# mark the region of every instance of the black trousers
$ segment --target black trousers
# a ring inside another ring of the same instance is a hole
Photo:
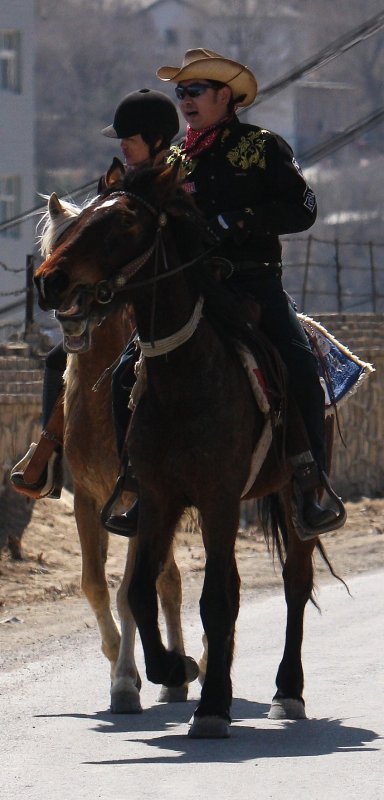
[[[259,267],[236,270],[228,282],[233,291],[240,296],[249,295],[260,305],[261,311],[260,327],[277,349],[287,368],[291,390],[302,416],[307,432],[313,456],[322,470],[326,470],[325,437],[325,401],[324,392],[319,381],[318,363],[290,299],[283,288],[281,277],[281,268],[276,265],[269,265],[264,268]]]
[[[239,298],[249,296],[261,306],[261,328],[277,349],[287,368],[291,389],[304,421],[313,457],[322,469],[326,470],[325,439],[325,402],[324,393],[320,383],[317,360],[313,353],[304,330],[289,298],[283,288],[281,278],[281,269],[270,266],[263,270],[259,268],[235,271],[228,281],[228,285]],[[135,381],[134,366],[137,359],[137,352],[134,342],[130,340],[112,377],[113,412],[118,451],[122,453],[126,431],[131,413],[128,408],[129,393]]]
[[[134,371],[134,367],[139,355],[133,338],[128,343],[120,358],[119,363],[112,374],[112,405],[113,417],[117,447],[119,455],[122,456],[126,433],[131,416],[131,412],[128,405],[131,390],[136,380]]]
[[[45,427],[51,415],[56,401],[59,396],[64,384],[63,381],[63,375],[66,368],[67,360],[67,354],[60,341],[47,355],[45,361],[45,369],[43,382],[42,421],[43,428]]]

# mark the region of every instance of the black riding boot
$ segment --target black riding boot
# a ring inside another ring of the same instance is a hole
[[[304,541],[314,538],[323,533],[337,529],[345,523],[346,513],[342,503],[331,488],[325,472],[320,470],[309,450],[291,458],[294,469],[296,504],[299,519],[298,532],[299,537]],[[334,500],[337,506],[337,511],[330,507],[325,508],[320,504],[318,494],[320,490],[326,491],[328,495]]]
[[[48,498],[59,499],[63,486],[62,458],[63,454],[63,428],[64,424],[63,409],[63,374],[65,367],[66,354],[61,355],[60,348],[56,347],[47,357],[43,387],[43,427],[38,443],[33,442],[25,455],[12,469],[10,475],[11,482],[16,491],[34,499]],[[57,356],[61,359],[57,365],[63,369],[52,368],[49,364],[50,355]]]
[[[129,510],[124,512],[120,515],[111,515],[104,523],[105,528],[109,531],[129,538],[135,536],[137,532],[139,513],[139,499],[137,498],[133,503]]]

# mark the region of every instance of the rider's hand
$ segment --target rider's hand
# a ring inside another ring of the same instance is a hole
[[[207,223],[206,230],[209,238],[213,244],[219,244],[230,236],[241,227],[241,223],[244,215],[242,211],[237,212],[224,212],[213,218]]]

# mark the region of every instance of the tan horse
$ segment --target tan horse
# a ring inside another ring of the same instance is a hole
[[[68,356],[65,378],[64,421],[64,450],[72,475],[74,491],[74,509],[82,553],[82,588],[96,617],[101,637],[102,650],[111,665],[111,710],[116,713],[133,713],[141,711],[139,690],[141,683],[135,662],[134,649],[136,627],[128,602],[128,587],[136,555],[136,539],[130,540],[123,579],[117,593],[117,606],[121,628],[120,632],[111,609],[111,600],[105,571],[108,549],[108,534],[100,522],[100,511],[112,493],[119,466],[113,427],[110,372],[99,382],[100,377],[116,360],[124,348],[132,332],[132,326],[125,305],[107,318],[93,319],[84,334],[93,341],[91,349],[81,351],[85,344],[70,337],[66,339],[66,350],[79,349]],[[157,579],[157,588],[166,623],[169,648],[183,654],[184,648],[180,618],[181,596],[180,574],[171,548],[163,570]],[[41,240],[42,254],[46,256],[51,251],[60,236],[60,242],[65,241],[65,231],[80,212],[80,208],[59,201],[55,194],[49,200],[46,222]],[[186,700],[187,694],[187,683],[180,689],[163,688],[160,695],[162,701]]]

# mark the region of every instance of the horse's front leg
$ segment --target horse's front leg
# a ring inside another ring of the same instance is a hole
[[[82,589],[96,617],[101,637],[102,651],[111,663],[111,676],[113,680],[120,644],[120,634],[111,610],[111,603],[105,570],[108,536],[100,521],[99,511],[93,498],[75,486],[74,491],[74,509],[82,553],[82,570],[81,583]]]
[[[128,602],[128,589],[131,579],[137,551],[137,541],[136,537],[129,541],[128,553],[123,578],[117,593],[117,605],[121,626],[121,640],[119,654],[114,675],[111,684],[111,713],[138,713],[142,711],[140,696],[141,680],[136,666],[134,652],[136,628],[136,624]]]
[[[285,496],[284,507],[288,536],[288,543],[286,559],[283,570],[284,587],[287,609],[287,618],[285,644],[283,657],[278,669],[276,680],[277,691],[273,698],[268,718],[273,719],[295,719],[306,718],[305,707],[303,696],[304,678],[301,652],[302,648],[305,606],[310,598],[313,588],[313,551],[316,544],[316,540],[305,542],[300,541],[295,531],[289,499]]]
[[[189,734],[192,738],[228,738],[231,719],[230,714],[232,699],[232,685],[230,673],[233,658],[235,626],[239,610],[240,581],[234,551],[238,522],[238,503],[236,508],[223,513],[218,522],[217,515],[214,524],[209,525],[204,516],[203,538],[207,554],[204,584],[200,604],[201,615],[207,644],[206,672],[200,699]],[[221,522],[220,530],[216,527]]]
[[[165,621],[167,634],[167,640],[168,650],[174,650],[185,656],[185,652],[181,620],[182,589],[180,572],[174,558],[173,546],[171,545],[166,562],[158,577],[156,587]],[[186,681],[181,687],[171,687],[163,686],[160,693],[159,698],[159,702],[183,702],[187,700],[188,692],[188,682]]]
[[[138,547],[135,565],[128,592],[128,600],[138,627],[144,651],[147,677],[151,682],[169,687],[178,687],[195,679],[198,674],[198,667],[194,660],[175,650],[169,651],[163,646],[158,621],[158,609],[156,583],[159,575],[167,561],[176,525],[183,509],[168,497],[166,510],[160,509],[158,500],[153,501],[142,493],[140,507],[140,514],[137,537]]]

